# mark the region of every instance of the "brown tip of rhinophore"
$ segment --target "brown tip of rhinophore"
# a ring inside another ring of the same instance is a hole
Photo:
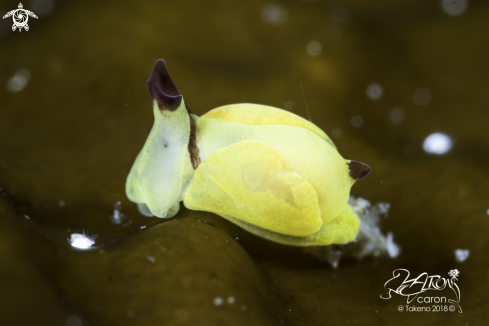
[[[361,179],[367,176],[370,172],[371,171],[371,167],[366,164],[357,161],[351,160],[348,164],[350,170],[349,174],[352,179],[357,180]]]
[[[149,80],[147,82],[147,86],[152,100],[157,102],[157,104],[160,110],[166,110],[175,111],[180,105],[182,100],[182,96],[173,82],[166,67],[165,61],[159,58],[156,62]]]

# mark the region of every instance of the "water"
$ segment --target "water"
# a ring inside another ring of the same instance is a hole
[[[30,31],[12,33],[10,20],[0,21],[0,258],[0,325],[170,325],[183,324],[338,325],[383,324],[387,325],[440,324],[479,325],[488,320],[487,256],[489,219],[488,134],[489,72],[487,46],[489,5],[481,1],[459,1],[447,10],[450,1],[369,2],[353,1],[210,1],[146,2],[90,1],[52,2],[45,15],[29,21]],[[173,220],[143,217],[124,195],[124,180],[153,123],[151,105],[145,83],[157,58],[165,59],[172,77],[193,112],[200,115],[217,106],[244,102],[259,103],[285,108],[312,121],[332,136],[342,156],[369,164],[374,171],[351,189],[353,194],[375,202],[390,202],[389,218],[382,220],[384,234],[390,231],[403,250],[395,260],[342,260],[337,270],[298,249],[277,245],[253,236],[217,216],[183,209]],[[398,312],[397,305],[406,304],[405,298],[379,299],[395,268],[406,268],[415,276],[423,272],[448,278],[448,271],[458,268],[463,314]],[[423,141],[434,132],[449,136],[452,148],[441,156],[424,152]],[[71,248],[67,238],[84,232],[98,235],[91,250],[81,251]],[[462,248],[471,252],[463,263],[456,262],[453,251]],[[110,220],[118,201],[124,220],[119,225]],[[17,8],[17,2],[7,2],[1,12]],[[26,76],[30,76],[12,86],[11,77]]]

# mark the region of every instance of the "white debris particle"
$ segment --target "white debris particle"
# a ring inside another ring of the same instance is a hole
[[[29,81],[31,75],[30,74],[29,70],[25,69],[26,68],[22,68],[17,70],[13,77],[10,78],[7,82],[7,90],[14,93],[23,90]]]
[[[390,122],[397,124],[403,121],[405,117],[405,113],[403,109],[399,107],[396,107],[391,110],[388,117],[389,117]]]
[[[465,261],[469,256],[470,255],[470,251],[467,249],[456,249],[455,251],[454,249],[455,259],[456,261],[460,263]]]
[[[467,9],[468,5],[468,0],[442,0],[441,3],[441,7],[444,12],[448,15],[453,16],[457,16],[463,13]]]
[[[135,313],[134,311],[130,310],[127,312],[127,316],[130,318],[134,317]]]
[[[373,100],[378,100],[382,97],[383,93],[383,87],[378,83],[372,83],[367,86],[366,93],[367,97],[368,97]]]
[[[145,226],[140,226],[140,229],[145,229],[147,227]]]
[[[114,224],[121,224],[125,217],[125,215],[120,211],[122,210],[121,203],[122,202],[118,201],[114,204],[113,214],[109,216],[110,221]]]
[[[26,219],[28,219],[29,221],[30,217],[26,215],[25,215],[24,215]]]
[[[87,249],[94,245],[95,241],[95,240],[98,235],[90,236],[86,235],[83,231],[83,234],[81,234],[75,233],[71,234],[70,241],[71,246],[80,249]]]
[[[60,200],[58,204],[60,207],[64,207],[65,206],[65,202],[62,200]]]
[[[280,25],[286,22],[288,18],[288,14],[287,10],[282,7],[279,6],[274,4],[267,4],[262,7],[261,13],[262,19],[266,22],[270,24],[276,25]]]
[[[351,15],[350,14],[349,10],[343,7],[337,7],[334,12],[333,17],[333,21],[338,24],[345,25],[349,23]]]
[[[310,41],[312,42],[309,42],[306,48],[307,53],[312,56],[316,56],[320,54],[322,50],[322,46],[319,42],[315,41]]]
[[[486,213],[489,215],[489,209],[487,209]]]
[[[340,128],[334,128],[332,131],[332,135],[334,138],[338,138],[341,137],[342,133],[342,129]]]
[[[247,306],[245,305],[241,305],[240,309],[243,311],[246,311],[247,310]]]
[[[227,302],[228,304],[232,304],[236,301],[235,300],[234,296],[229,296],[231,297],[228,297]]]
[[[51,13],[54,7],[54,1],[52,0],[33,0],[31,4],[33,11],[39,15],[39,16],[43,16],[47,15]]]
[[[80,326],[82,325],[82,321],[78,316],[72,315],[71,317],[70,315],[66,321],[66,326]]]
[[[223,303],[224,302],[223,298],[219,297],[215,297],[217,298],[214,298],[213,302],[215,306],[221,306]]]
[[[447,135],[442,133],[432,133],[424,140],[423,144],[423,148],[427,153],[440,155],[445,153],[449,151],[452,147],[452,142],[451,138]]]
[[[393,238],[393,234],[392,232],[388,232],[386,242],[387,252],[390,258],[396,258],[400,253],[400,247],[396,244],[394,243]]]
[[[340,250],[332,250],[329,255],[328,257],[328,261],[330,265],[334,268],[337,268],[341,259],[342,253]]]
[[[352,117],[350,122],[352,126],[356,127],[360,127],[363,123],[363,118],[360,116],[356,115]]]
[[[157,262],[155,261],[157,260],[153,257],[149,255],[146,257],[147,260],[153,263]]]
[[[427,105],[430,101],[432,97],[431,92],[427,89],[423,88],[419,88],[414,92],[413,99],[415,103],[421,106]]]
[[[290,110],[288,111],[292,110],[294,105],[293,106],[293,102],[289,101],[287,101],[284,106],[286,110]]]

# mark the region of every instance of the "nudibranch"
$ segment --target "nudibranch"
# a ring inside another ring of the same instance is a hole
[[[188,209],[212,212],[261,237],[283,244],[299,246],[314,246],[349,243],[358,234],[360,219],[347,203],[351,186],[370,172],[371,168],[366,164],[342,158],[331,139],[316,125],[287,111],[268,106],[253,104],[233,104],[214,109],[200,117],[193,114],[170,77],[164,61],[158,60],[147,83],[153,106],[154,125],[128,176],[126,183],[126,192],[129,199],[137,204],[141,213],[148,216],[173,217],[179,210],[181,200]]]

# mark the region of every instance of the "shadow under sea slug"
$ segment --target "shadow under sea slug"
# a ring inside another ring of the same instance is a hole
[[[301,246],[317,246],[348,243],[356,238],[361,220],[348,203],[350,188],[358,180],[366,176],[372,170],[368,165],[355,161],[345,160],[338,152],[330,138],[314,124],[294,114],[277,108],[254,104],[233,104],[214,109],[200,117],[193,114],[171,79],[163,60],[158,60],[147,84],[152,101],[155,120],[153,127],[127,178],[126,192],[129,199],[138,204],[141,213],[149,216],[172,217],[178,212],[181,200],[188,209],[213,212],[259,236],[283,244]]]

